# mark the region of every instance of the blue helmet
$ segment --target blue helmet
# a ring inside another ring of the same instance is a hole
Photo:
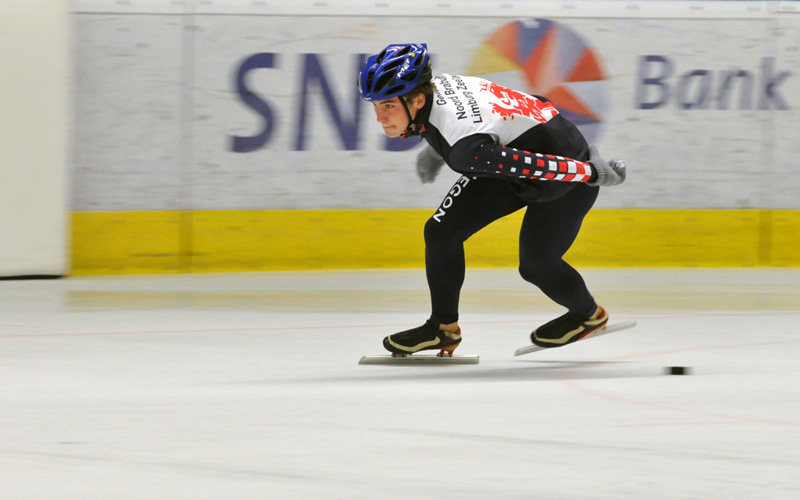
[[[359,74],[358,85],[362,98],[368,101],[388,99],[406,94],[419,85],[426,83],[432,79],[432,72],[426,43],[419,44],[404,44],[390,45],[378,54],[369,57],[363,66]]]

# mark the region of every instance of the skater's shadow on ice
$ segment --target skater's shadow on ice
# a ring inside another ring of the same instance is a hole
[[[282,379],[262,382],[281,384],[335,383],[350,383],[407,380],[437,380],[457,382],[462,381],[466,382],[551,381],[592,379],[639,378],[661,375],[659,369],[642,365],[632,361],[579,361],[531,360],[529,361],[497,362],[488,362],[470,366],[449,365],[433,366],[395,366],[389,365],[358,367],[355,374],[351,370],[346,374],[317,377]]]

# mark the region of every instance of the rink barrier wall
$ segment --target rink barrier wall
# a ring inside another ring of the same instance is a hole
[[[351,269],[364,268],[424,268],[423,226],[434,211],[425,209],[377,209],[373,210],[313,210],[72,212],[72,275]],[[759,266],[800,267],[800,210],[706,210],[596,209],[588,214],[579,237],[565,259],[579,267],[742,267]],[[466,242],[468,267],[517,267],[517,238],[523,211],[493,223]]]

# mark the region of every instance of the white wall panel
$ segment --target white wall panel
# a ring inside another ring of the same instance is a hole
[[[771,11],[798,12],[796,0],[783,1],[743,0],[515,0],[490,1],[484,0],[467,0],[432,2],[428,0],[297,0],[291,1],[241,0],[73,0],[75,12],[110,13],[178,13],[313,16],[399,16],[414,12],[420,16],[471,17],[527,17],[533,15],[548,17],[678,18],[743,18],[752,19],[769,15]]]
[[[67,248],[67,181],[69,150],[70,45],[69,14],[67,2],[60,0],[38,0],[34,1],[4,1],[0,2],[0,119],[0,244],[0,276],[41,275],[63,275],[67,270],[68,253]]]
[[[800,142],[798,138],[800,129],[800,73],[800,9],[794,14],[778,16],[770,22],[770,28],[766,50],[775,54],[785,67],[793,72],[784,84],[783,92],[792,102],[792,112],[774,113],[772,121],[766,126],[762,137],[763,147],[763,156],[762,161],[771,165],[771,176],[762,183],[763,191],[761,207],[777,209],[800,208]],[[800,8],[800,2],[781,2],[785,4],[793,3]]]
[[[182,95],[192,90],[182,88],[181,70],[184,59],[181,46],[182,16],[162,15],[84,15],[76,17],[76,132],[74,197],[77,210],[163,210],[184,208],[187,200],[183,199],[180,112]]]
[[[412,167],[416,150],[387,152],[369,104],[355,100],[358,55],[377,51],[390,42],[426,41],[433,52],[435,71],[467,74],[484,40],[497,29],[520,17],[425,17],[232,14],[267,7],[267,3],[202,2],[185,5],[185,15],[75,14],[78,31],[78,132],[75,206],[79,210],[370,208],[433,208],[457,175],[445,171],[435,185],[420,185]],[[551,19],[579,34],[600,59],[606,76],[603,86],[609,98],[597,140],[604,156],[625,158],[631,175],[625,185],[604,191],[597,206],[609,208],[799,208],[797,167],[800,96],[800,16],[769,11],[765,2],[669,2],[677,9],[686,8],[695,15],[651,17],[656,9],[667,9],[663,2],[611,2],[619,16],[590,17],[571,12]],[[246,87],[270,107],[274,132],[263,146],[247,153],[231,151],[231,136],[255,136],[264,126],[264,119],[244,103],[236,88],[236,74],[243,60],[259,53],[272,54],[269,66],[247,72]],[[333,122],[329,102],[335,102],[341,118],[352,125],[356,147],[348,150]],[[654,55],[666,63],[650,62],[647,76],[654,79],[669,66],[671,73],[657,84],[641,85],[642,59]],[[317,79],[303,79],[310,56],[319,65],[332,97],[326,99]],[[663,105],[641,110],[637,92],[653,103],[670,94]],[[748,12],[752,15],[718,13],[721,4]],[[725,90],[725,77],[734,71],[744,74]],[[592,2],[572,2],[590,12]]]

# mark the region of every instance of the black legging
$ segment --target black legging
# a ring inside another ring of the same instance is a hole
[[[527,206],[521,228],[519,242],[519,271],[522,277],[538,287],[552,300],[581,316],[591,316],[596,308],[596,304],[579,273],[562,259],[576,238],[584,217],[596,200],[599,189],[579,183],[565,195],[552,201],[528,203],[513,193],[509,181],[484,178],[461,177],[456,183],[435,214],[425,225],[426,271],[431,297],[432,321],[446,324],[458,321],[459,297],[465,274],[464,241],[490,223]]]

